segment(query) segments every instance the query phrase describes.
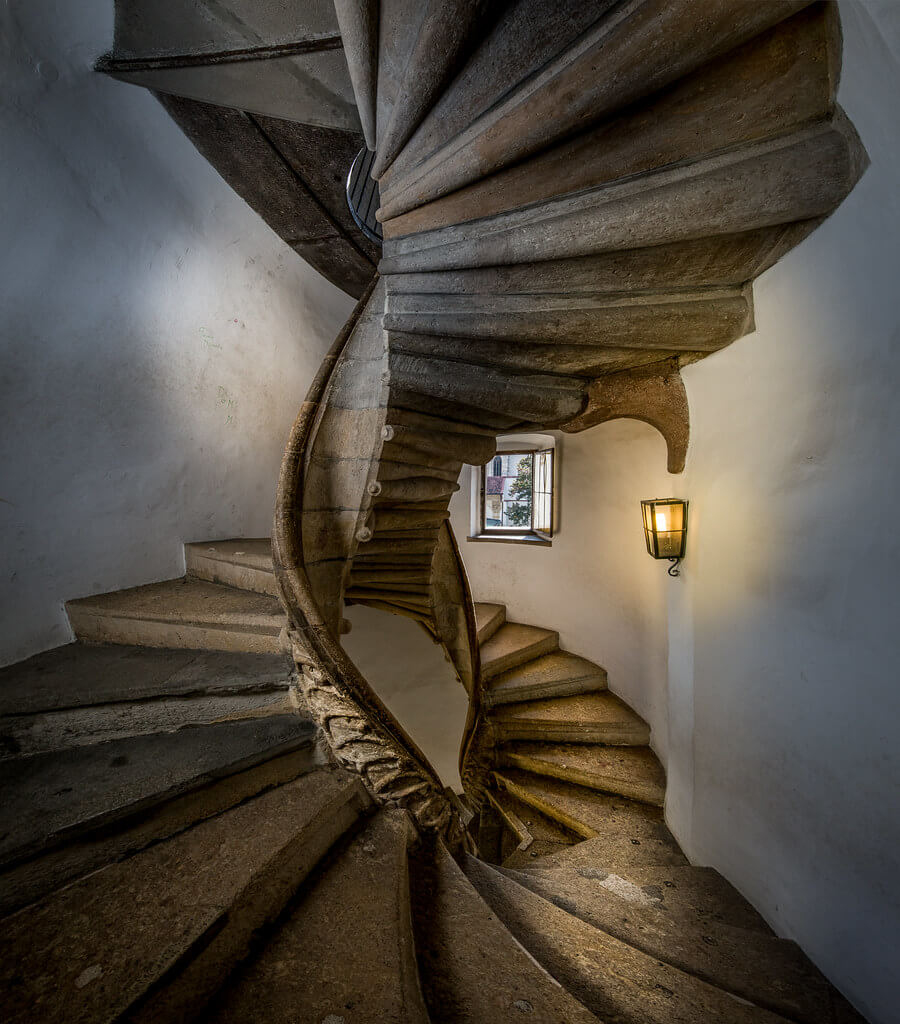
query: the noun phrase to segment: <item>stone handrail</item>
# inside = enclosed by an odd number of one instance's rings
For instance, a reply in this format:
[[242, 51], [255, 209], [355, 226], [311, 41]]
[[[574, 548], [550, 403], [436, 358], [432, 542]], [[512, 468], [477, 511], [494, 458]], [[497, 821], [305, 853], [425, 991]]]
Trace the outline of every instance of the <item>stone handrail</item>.
[[276, 577], [288, 618], [288, 635], [297, 671], [297, 687], [310, 713], [322, 727], [340, 764], [360, 775], [371, 794], [380, 803], [395, 802], [408, 810], [421, 828], [438, 832], [454, 848], [464, 842], [464, 828], [433, 767], [377, 695], [342, 647], [338, 637], [322, 616], [307, 572], [303, 543], [303, 497], [307, 460], [317, 430], [317, 418], [327, 394], [328, 383], [340, 362], [344, 349], [375, 288], [377, 277], [366, 291], [324, 359], [291, 430], [280, 473], [273, 533], [273, 552]]

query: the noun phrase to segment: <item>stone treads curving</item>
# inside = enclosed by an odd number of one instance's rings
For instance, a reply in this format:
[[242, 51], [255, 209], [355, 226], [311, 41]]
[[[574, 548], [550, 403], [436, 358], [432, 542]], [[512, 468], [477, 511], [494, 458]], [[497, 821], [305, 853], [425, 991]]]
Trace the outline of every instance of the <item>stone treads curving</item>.
[[[664, 778], [646, 723], [609, 690], [605, 670], [560, 646], [555, 630], [507, 620], [503, 605], [474, 606], [447, 511], [462, 465], [486, 463], [499, 433], [545, 427], [576, 431], [622, 415], [647, 420], [664, 434], [672, 473], [683, 469], [689, 437], [687, 397], [678, 370], [753, 330], [752, 280], [805, 238], [846, 196], [865, 167], [865, 151], [836, 102], [841, 31], [835, 4], [805, 0], [641, 0], [462, 2], [454, 0], [316, 0], [299, 12], [271, 3], [116, 0], [116, 48], [100, 68], [154, 89], [200, 150], [293, 248], [361, 301], [324, 360], [290, 433], [278, 488], [273, 539], [187, 545], [187, 578], [68, 602], [72, 625], [81, 642], [294, 656], [293, 723], [316, 723], [335, 763], [301, 765], [276, 739], [286, 720], [284, 693], [220, 691], [208, 680], [200, 704], [188, 705], [182, 666], [156, 686], [147, 649], [145, 717], [120, 696], [95, 716], [90, 700], [32, 705], [5, 735], [23, 781], [32, 755], [35, 780], [96, 775], [106, 756], [174, 759], [185, 738], [273, 732], [244, 759], [222, 753], [168, 789], [151, 770], [133, 790], [110, 786], [67, 825], [48, 794], [45, 831], [21, 827], [11, 846], [35, 850], [22, 910], [4, 922], [4, 986], [11, 1020], [265, 1020], [457, 1022], [518, 1021], [689, 1024], [846, 1024], [858, 1018], [792, 944], [778, 940], [720, 876], [689, 864], [664, 822]], [[434, 769], [341, 648], [344, 605], [354, 602], [416, 619], [444, 648], [471, 702], [459, 761], [466, 797], [447, 794]], [[338, 162], [363, 141], [375, 154], [384, 239], [382, 258], [355, 231], [340, 200]]]
[[[624, 746], [619, 732], [576, 734], [564, 743], [552, 739], [508, 740], [496, 732], [488, 755], [496, 770], [477, 820], [481, 855], [504, 869], [464, 854], [458, 865], [433, 830], [390, 802], [380, 810], [356, 775], [322, 762], [309, 717], [286, 713], [283, 660], [272, 656], [125, 646], [94, 648], [76, 644], [3, 671], [4, 723], [22, 713], [34, 720], [78, 712], [83, 733], [39, 754], [6, 761], [7, 836], [0, 876], [4, 966], [0, 983], [10, 1019], [18, 1022], [322, 1020], [346, 1017], [365, 1022], [476, 1022], [499, 1020], [662, 1022], [729, 1021], [846, 1024], [858, 1018], [793, 944], [780, 939], [717, 873], [689, 865], [662, 821], [663, 772], [646, 743], [646, 726]], [[484, 710], [489, 734], [505, 715], [539, 706], [546, 717], [578, 700], [614, 701], [602, 668], [558, 648], [557, 633], [506, 621], [506, 607], [490, 603], [473, 609], [488, 664], [510, 665], [489, 681], [518, 680], [519, 688]], [[210, 580], [270, 590], [268, 542], [231, 540], [189, 546], [187, 565]], [[132, 734], [104, 742], [91, 716], [103, 707], [136, 706], [158, 722], [158, 704], [185, 704], [166, 732], [147, 732], [137, 715]], [[245, 691], [270, 703], [236, 713], [227, 701]], [[220, 720], [185, 728], [192, 707], [203, 721], [218, 707]]]

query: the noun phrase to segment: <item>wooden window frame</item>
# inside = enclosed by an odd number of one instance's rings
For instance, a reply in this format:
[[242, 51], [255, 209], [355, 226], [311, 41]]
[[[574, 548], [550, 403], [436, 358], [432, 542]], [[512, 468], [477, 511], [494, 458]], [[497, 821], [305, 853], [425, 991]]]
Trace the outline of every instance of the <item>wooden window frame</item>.
[[[493, 458], [487, 463], [477, 468], [479, 475], [478, 534], [469, 540], [485, 540], [515, 543], [540, 543], [546, 545], [551, 545], [554, 528], [556, 472], [555, 448], [551, 447], [541, 448], [505, 449], [497, 453], [499, 456], [526, 455], [532, 458], [532, 484], [531, 525], [517, 530], [509, 528], [488, 527], [486, 523], [486, 482], [489, 467], [493, 465]], [[545, 531], [534, 529], [535, 489], [536, 456], [549, 451], [551, 462], [550, 497], [550, 520], [549, 529]]]

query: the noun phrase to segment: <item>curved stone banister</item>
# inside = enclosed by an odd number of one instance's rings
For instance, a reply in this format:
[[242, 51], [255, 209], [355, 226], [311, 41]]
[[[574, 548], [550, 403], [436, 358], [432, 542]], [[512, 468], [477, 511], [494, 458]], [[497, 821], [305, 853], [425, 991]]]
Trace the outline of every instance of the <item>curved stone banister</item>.
[[308, 571], [304, 545], [304, 504], [309, 460], [332, 379], [344, 355], [346, 346], [377, 289], [377, 277], [367, 290], [324, 359], [291, 430], [280, 476], [273, 533], [273, 557], [279, 589], [288, 615], [288, 636], [297, 669], [298, 684], [308, 709], [323, 729], [339, 762], [360, 775], [374, 797], [381, 802], [393, 801], [408, 809], [421, 828], [438, 831], [454, 849], [463, 841], [463, 829], [434, 769], [410, 737], [382, 703], [341, 646], [338, 631], [322, 610]]

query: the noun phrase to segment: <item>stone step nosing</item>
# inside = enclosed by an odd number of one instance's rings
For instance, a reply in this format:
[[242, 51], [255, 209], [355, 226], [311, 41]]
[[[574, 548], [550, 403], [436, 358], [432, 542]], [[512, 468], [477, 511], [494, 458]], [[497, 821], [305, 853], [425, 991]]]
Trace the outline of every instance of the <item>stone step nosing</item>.
[[492, 725], [498, 741], [531, 740], [558, 743], [575, 743], [630, 747], [648, 745], [650, 736], [649, 726], [627, 725], [598, 725], [569, 722], [548, 723], [540, 720], [521, 720], [513, 722], [494, 718]]
[[536, 683], [511, 684], [507, 686], [485, 690], [483, 701], [487, 707], [513, 703], [525, 703], [533, 700], [550, 699], [554, 697], [573, 696], [594, 692], [604, 692], [608, 689], [605, 673], [601, 672]]
[[291, 782], [317, 767], [316, 741], [308, 738], [293, 744], [283, 744], [266, 752], [266, 756], [254, 762], [248, 757], [243, 765], [228, 766], [220, 772], [207, 772], [163, 795], [150, 797], [130, 805], [119, 814], [99, 815], [54, 834], [50, 841], [11, 851], [0, 866], [0, 916], [6, 916], [44, 897], [56, 889], [129, 854], [141, 850], [221, 813], [272, 788]]
[[500, 764], [582, 786], [586, 788], [660, 807], [664, 806], [665, 788], [649, 782], [644, 785], [609, 774], [601, 773], [594, 775], [578, 769], [567, 768], [534, 758], [520, 757], [513, 753], [505, 752], [500, 755]]
[[485, 682], [508, 670], [520, 667], [544, 655], [558, 650], [559, 640], [558, 633], [551, 631], [549, 636], [542, 638], [515, 650], [499, 656], [493, 660], [482, 661], [482, 677]]
[[539, 798], [528, 790], [503, 776], [502, 773], [495, 773], [495, 777], [499, 785], [521, 802], [558, 822], [566, 828], [585, 839], [593, 839], [599, 834], [586, 823], [562, 810], [550, 800]]

